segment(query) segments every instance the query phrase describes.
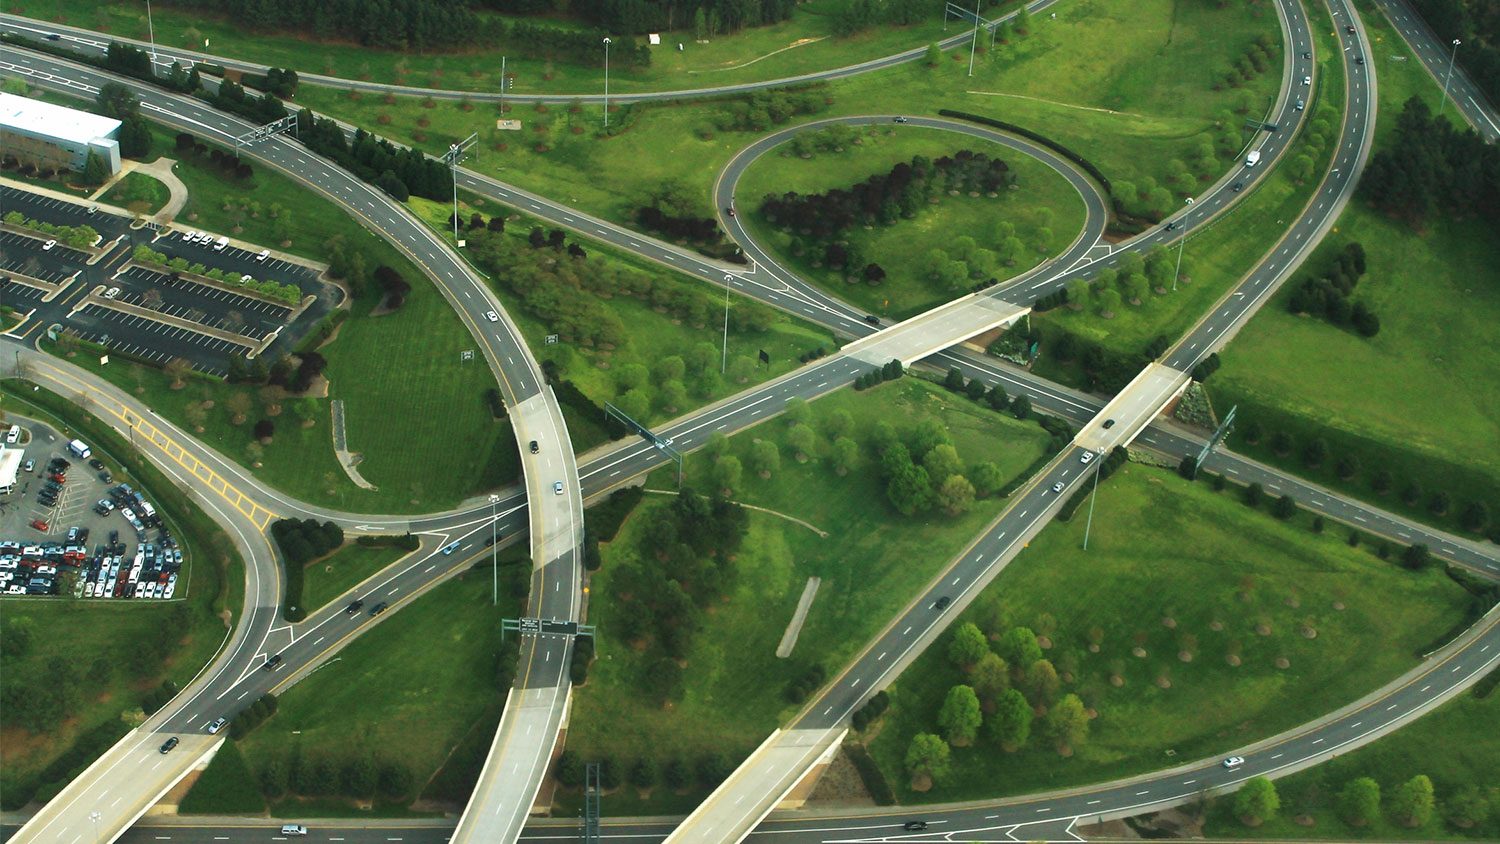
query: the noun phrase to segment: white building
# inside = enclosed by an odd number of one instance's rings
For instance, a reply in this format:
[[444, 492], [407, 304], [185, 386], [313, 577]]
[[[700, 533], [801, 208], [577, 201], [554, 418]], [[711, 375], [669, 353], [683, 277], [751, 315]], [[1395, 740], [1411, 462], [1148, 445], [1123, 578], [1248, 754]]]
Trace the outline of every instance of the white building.
[[121, 165], [118, 139], [121, 121], [0, 91], [0, 151], [22, 163], [57, 170], [82, 171], [90, 151], [97, 153], [106, 164], [110, 175], [117, 173]]

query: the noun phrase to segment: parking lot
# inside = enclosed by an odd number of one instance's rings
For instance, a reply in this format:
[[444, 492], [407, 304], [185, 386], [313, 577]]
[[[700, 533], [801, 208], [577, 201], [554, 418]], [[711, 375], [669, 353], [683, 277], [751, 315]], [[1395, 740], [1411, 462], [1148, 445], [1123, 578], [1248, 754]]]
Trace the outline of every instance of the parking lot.
[[59, 243], [49, 250], [43, 248], [45, 241], [29, 236], [4, 231], [0, 231], [0, 271], [25, 274], [44, 281], [59, 283], [85, 268], [90, 255], [67, 247]]
[[193, 362], [197, 370], [221, 375], [226, 373], [228, 359], [233, 355], [246, 353], [255, 341], [247, 337], [243, 345], [155, 320], [90, 304], [75, 313], [69, 325], [84, 339], [163, 365], [174, 358], [181, 357]]
[[262, 280], [274, 280], [278, 282], [295, 284], [306, 293], [320, 293], [315, 273], [306, 267], [268, 255], [265, 259], [258, 259], [259, 252], [231, 244], [218, 251], [214, 247], [216, 242], [199, 239], [195, 242], [189, 242], [189, 236], [195, 229], [173, 231], [158, 238], [151, 247], [171, 257], [182, 257], [193, 263], [198, 263]]
[[21, 450], [22, 466], [12, 491], [0, 495], [0, 596], [70, 595], [82, 598], [124, 598], [157, 599], [180, 597], [176, 579], [183, 564], [181, 552], [152, 503], [115, 476], [115, 468], [85, 445], [75, 448], [58, 431], [43, 423], [12, 416], [9, 422], [22, 427], [22, 441], [8, 448]]
[[21, 212], [25, 217], [53, 224], [70, 226], [87, 225], [95, 229], [106, 243], [130, 231], [131, 219], [101, 212], [88, 213], [89, 204], [85, 201], [70, 202], [30, 192], [8, 184], [0, 184], [0, 207], [7, 213], [13, 210]]
[[111, 284], [121, 289], [114, 300], [151, 308], [149, 291], [155, 290], [161, 304], [152, 309], [174, 316], [240, 334], [258, 340], [286, 323], [293, 311], [290, 307], [267, 302], [215, 287], [136, 266], [117, 275]]

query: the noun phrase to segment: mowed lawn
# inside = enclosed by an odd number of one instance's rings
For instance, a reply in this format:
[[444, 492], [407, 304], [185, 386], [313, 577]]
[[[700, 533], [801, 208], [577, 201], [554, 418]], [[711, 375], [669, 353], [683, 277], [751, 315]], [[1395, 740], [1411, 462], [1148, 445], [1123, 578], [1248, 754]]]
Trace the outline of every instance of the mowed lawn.
[[[822, 457], [828, 440], [821, 438], [818, 457], [799, 465], [784, 446], [781, 468], [765, 481], [747, 469], [735, 500], [774, 512], [751, 511], [749, 532], [736, 559], [728, 599], [707, 609], [686, 661], [683, 698], [662, 709], [645, 701], [640, 691], [647, 660], [612, 636], [611, 564], [631, 555], [643, 521], [633, 516], [605, 551], [605, 565], [593, 578], [591, 616], [599, 625], [599, 655], [586, 685], [576, 690], [569, 747], [586, 759], [610, 757], [626, 767], [646, 756], [663, 766], [676, 757], [694, 765], [699, 755], [721, 752], [737, 762], [799, 708], [784, 696], [788, 683], [816, 664], [831, 678], [925, 582], [936, 575], [1005, 506], [1002, 499], [983, 500], [962, 517], [935, 514], [906, 518], [890, 509], [867, 444], [868, 432], [881, 418], [898, 422], [898, 431], [932, 417], [945, 423], [963, 460], [994, 460], [1006, 476], [1021, 475], [1043, 454], [1048, 437], [1036, 424], [1004, 417], [912, 377], [865, 392], [842, 391], [813, 404], [813, 426], [837, 409], [847, 410], [856, 420], [851, 436], [864, 447], [861, 466], [841, 478]], [[621, 814], [688, 811], [704, 794], [698, 788], [682, 796], [660, 787], [643, 801], [630, 788], [610, 797]], [[814, 575], [822, 581], [790, 659], [777, 659], [775, 652], [806, 583]], [[730, 439], [729, 452], [745, 460], [752, 441], [769, 438], [778, 442], [788, 428], [783, 420], [773, 420]], [[709, 458], [695, 454], [688, 459], [687, 483], [708, 484]], [[676, 475], [665, 471], [652, 477], [651, 488], [674, 490]], [[666, 496], [648, 495], [641, 508], [664, 506]]]
[[[760, 243], [768, 247], [801, 276], [873, 313], [903, 318], [970, 291], [973, 280], [954, 290], [928, 278], [925, 257], [934, 247], [952, 253], [956, 237], [972, 237], [980, 248], [999, 249], [995, 226], [1002, 220], [1013, 223], [1017, 235], [1026, 246], [1014, 266], [1000, 266], [992, 277], [1002, 280], [1018, 275], [1067, 247], [1082, 228], [1085, 212], [1083, 200], [1065, 178], [1049, 167], [1021, 153], [982, 139], [942, 130], [888, 125], [858, 128], [858, 143], [839, 151], [818, 152], [805, 159], [792, 153], [787, 143], [757, 158], [739, 182], [737, 203]], [[886, 269], [887, 277], [880, 286], [847, 283], [840, 272], [812, 265], [823, 256], [810, 242], [808, 253], [799, 258], [789, 251], [794, 236], [771, 224], [759, 211], [766, 196], [794, 192], [806, 195], [851, 187], [875, 175], [885, 176], [897, 163], [908, 163], [918, 155], [934, 160], [966, 149], [1006, 161], [1017, 180], [1015, 188], [993, 197], [946, 194], [910, 219], [902, 219], [890, 226], [854, 227], [839, 237], [859, 247], [864, 257]], [[1045, 251], [1037, 248], [1042, 227], [1052, 232]]]
[[[1396, 840], [1468, 839], [1493, 841], [1500, 837], [1500, 814], [1492, 809], [1487, 820], [1465, 830], [1443, 820], [1445, 803], [1468, 787], [1489, 788], [1493, 807], [1495, 783], [1500, 782], [1500, 736], [1494, 728], [1500, 720], [1500, 697], [1492, 693], [1483, 699], [1470, 692], [1373, 743], [1341, 755], [1315, 767], [1275, 781], [1282, 806], [1280, 816], [1256, 828], [1248, 828], [1232, 815], [1231, 800], [1220, 800], [1210, 815], [1205, 834], [1214, 837], [1281, 839]], [[1351, 828], [1338, 818], [1334, 810], [1336, 795], [1352, 780], [1366, 775], [1376, 780], [1387, 798], [1404, 782], [1419, 773], [1431, 777], [1440, 810], [1428, 824], [1413, 828], [1398, 824], [1385, 815], [1362, 828]], [[1305, 826], [1294, 819], [1303, 814], [1315, 822]]]
[[303, 604], [311, 613], [407, 554], [405, 550], [393, 546], [371, 547], [352, 542], [330, 554], [308, 564], [304, 571]]
[[[1061, 693], [1077, 693], [1097, 714], [1086, 743], [1065, 759], [1036, 731], [1021, 752], [1005, 753], [982, 733], [973, 747], [955, 749], [952, 781], [921, 795], [909, 791], [902, 760], [914, 733], [936, 730], [936, 715], [949, 688], [967, 679], [946, 657], [947, 636], [920, 658], [892, 688], [893, 707], [871, 750], [902, 801], [962, 800], [1062, 788], [1136, 774], [1226, 752], [1304, 723], [1360, 697], [1417, 664], [1418, 654], [1462, 618], [1469, 596], [1436, 567], [1416, 574], [1345, 543], [1345, 531], [1313, 532], [1306, 514], [1288, 523], [1243, 505], [1238, 491], [1214, 492], [1208, 483], [1192, 484], [1165, 470], [1130, 464], [1101, 486], [1087, 552], [1080, 549], [1087, 519], [1049, 525], [964, 614], [988, 631], [1026, 625], [1049, 632], [1054, 646], [1044, 654], [1066, 676]], [[1092, 629], [1098, 628], [1098, 653], [1089, 650]]]
[[146, 214], [153, 214], [165, 206], [170, 197], [170, 193], [166, 185], [154, 177], [141, 172], [129, 172], [100, 198], [102, 202], [108, 203], [133, 211], [137, 209]]

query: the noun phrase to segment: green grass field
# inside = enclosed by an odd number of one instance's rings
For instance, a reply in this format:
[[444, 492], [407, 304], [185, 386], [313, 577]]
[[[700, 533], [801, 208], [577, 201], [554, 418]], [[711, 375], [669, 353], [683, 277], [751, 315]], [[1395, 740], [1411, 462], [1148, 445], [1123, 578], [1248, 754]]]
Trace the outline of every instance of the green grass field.
[[[890, 510], [867, 447], [861, 465], [841, 478], [826, 464], [826, 436], [815, 459], [800, 465], [785, 451], [780, 470], [764, 481], [748, 469], [734, 499], [774, 512], [751, 511], [750, 531], [736, 559], [729, 599], [705, 612], [703, 627], [695, 636], [685, 670], [683, 698], [664, 709], [644, 701], [639, 691], [646, 660], [612, 635], [611, 566], [629, 553], [642, 520], [629, 519], [617, 538], [605, 548], [605, 565], [593, 578], [591, 616], [600, 624], [598, 654], [586, 685], [577, 689], [568, 746], [587, 759], [610, 757], [627, 766], [645, 756], [664, 766], [674, 756], [693, 764], [698, 755], [719, 751], [740, 759], [799, 707], [783, 697], [786, 684], [816, 663], [834, 675], [916, 590], [956, 555], [1003, 506], [1001, 499], [982, 500], [965, 516], [900, 517]], [[1048, 436], [1034, 423], [1003, 417], [913, 377], [865, 392], [841, 391], [813, 404], [814, 427], [840, 409], [854, 417], [853, 437], [863, 445], [876, 420], [899, 420], [901, 430], [928, 418], [944, 422], [963, 460], [994, 460], [1007, 478], [1023, 474], [1044, 452]], [[611, 798], [618, 814], [647, 814], [686, 811], [703, 795], [698, 789], [682, 796], [660, 787], [646, 800], [627, 788]], [[810, 576], [823, 580], [790, 659], [778, 659], [774, 653]], [[774, 420], [730, 439], [729, 452], [745, 460], [753, 440], [768, 438], [778, 441], [788, 429], [784, 421]], [[699, 454], [688, 457], [687, 484], [709, 485], [709, 457]], [[675, 489], [675, 473], [665, 471], [652, 477], [651, 488]], [[661, 506], [660, 496], [649, 495], [642, 507]]]
[[[1319, 473], [1321, 481], [1422, 519], [1453, 527], [1453, 514], [1437, 519], [1421, 504], [1408, 508], [1393, 495], [1375, 496], [1366, 475], [1381, 467], [1396, 473], [1398, 491], [1406, 478], [1418, 477], [1431, 492], [1441, 484], [1459, 501], [1491, 500], [1500, 476], [1500, 456], [1474, 444], [1500, 441], [1500, 388], [1493, 374], [1500, 369], [1500, 351], [1483, 340], [1500, 317], [1500, 249], [1482, 221], [1436, 217], [1425, 232], [1415, 232], [1356, 202], [1342, 214], [1334, 233], [1309, 262], [1310, 268], [1326, 265], [1328, 255], [1350, 241], [1364, 245], [1370, 270], [1354, 293], [1381, 317], [1380, 335], [1367, 339], [1315, 319], [1287, 314], [1284, 294], [1259, 313], [1236, 338], [1210, 388], [1217, 405], [1241, 404], [1243, 412], [1261, 408], [1272, 428], [1295, 427], [1303, 442], [1322, 429], [1360, 456], [1365, 470], [1348, 483], [1334, 476], [1331, 465]], [[1379, 60], [1380, 92], [1377, 146], [1388, 138], [1405, 100], [1418, 95], [1434, 106], [1441, 90], [1411, 57], [1405, 63]], [[1410, 55], [1381, 15], [1366, 20], [1379, 57]], [[1307, 471], [1294, 456], [1289, 459], [1236, 442], [1261, 458]], [[1441, 408], [1437, 416], [1422, 411]]]
[[[243, 591], [243, 572], [236, 557], [221, 572], [214, 557], [213, 523], [200, 511], [180, 512], [158, 507], [183, 548], [185, 562], [176, 600], [170, 602], [88, 601], [18, 597], [0, 599], [0, 626], [9, 642], [0, 652], [0, 698], [29, 694], [42, 682], [68, 689], [58, 701], [58, 718], [45, 729], [31, 733], [15, 721], [0, 724], [0, 754], [6, 759], [0, 785], [13, 798], [30, 794], [38, 785], [34, 778], [85, 733], [115, 722], [121, 735], [134, 720], [144, 696], [167, 679], [183, 688], [215, 654], [227, 636], [224, 622], [217, 614], [222, 607], [237, 613]], [[10, 392], [12, 382], [6, 382], [7, 393], [1, 397], [5, 410], [45, 420], [68, 435], [87, 436], [97, 455], [111, 467], [117, 480], [128, 482], [161, 504], [157, 489], [165, 479], [153, 470], [145, 480], [132, 470], [138, 455], [123, 462], [113, 443], [91, 427], [73, 427], [82, 419], [62, 419]], [[162, 642], [159, 651], [141, 646], [142, 641]], [[23, 627], [30, 632], [24, 641], [16, 631]]]
[[101, 197], [101, 201], [134, 211], [138, 210], [145, 214], [153, 214], [165, 206], [170, 197], [168, 187], [157, 179], [144, 173], [132, 172], [127, 174]]
[[[1166, 471], [1130, 464], [1101, 487], [1088, 552], [1080, 550], [1086, 519], [1050, 524], [964, 614], [988, 631], [1056, 623], [1047, 657], [1070, 679], [1061, 686], [1098, 711], [1087, 742], [1067, 759], [1036, 734], [1020, 752], [1004, 753], [983, 734], [973, 747], [955, 749], [952, 781], [921, 795], [909, 791], [901, 762], [914, 733], [934, 730], [936, 713], [949, 688], [967, 677], [946, 658], [946, 637], [908, 669], [892, 690], [892, 710], [870, 749], [902, 801], [965, 800], [1068, 787], [1136, 774], [1229, 750], [1301, 724], [1344, 705], [1416, 665], [1417, 653], [1462, 617], [1469, 596], [1438, 569], [1413, 574], [1345, 544], [1343, 531], [1313, 533], [1305, 516], [1286, 523], [1246, 507], [1235, 492], [1214, 493], [1206, 482], [1192, 485]], [[1091, 629], [1099, 629], [1099, 652], [1088, 650]]]
[[[943, 107], [993, 115], [1052, 135], [1096, 162], [1113, 179], [1165, 178], [1167, 163], [1220, 133], [1213, 125], [1224, 111], [1246, 106], [1256, 115], [1268, 108], [1278, 84], [1273, 70], [1237, 90], [1211, 90], [1223, 67], [1263, 32], [1279, 40], [1274, 11], [1270, 4], [1234, 5], [1223, 8], [1150, 0], [1115, 9], [1092, 3], [1064, 5], [1057, 20], [1037, 20], [1031, 35], [983, 55], [972, 78], [967, 76], [966, 55], [955, 50], [936, 67], [912, 63], [831, 83], [824, 90], [833, 103], [825, 114], [932, 114]], [[702, 214], [712, 213], [709, 187], [731, 155], [763, 133], [716, 130], [714, 119], [723, 107], [707, 100], [637, 107], [631, 129], [613, 137], [600, 137], [601, 109], [518, 106], [508, 115], [524, 122], [522, 132], [493, 130], [494, 106], [465, 111], [456, 103], [437, 103], [429, 110], [413, 99], [352, 98], [345, 92], [304, 88], [298, 101], [396, 140], [435, 152], [475, 131], [499, 155], [482, 154], [467, 166], [598, 215], [626, 223], [647, 193], [664, 181], [682, 181], [702, 195]], [[1058, 100], [1057, 88], [1075, 95]]]
[[[992, 277], [1003, 280], [1022, 273], [1066, 247], [1083, 227], [1085, 208], [1076, 191], [1061, 175], [1031, 158], [984, 140], [940, 130], [874, 125], [858, 130], [858, 145], [801, 158], [784, 145], [756, 160], [740, 181], [737, 198], [758, 241], [770, 248], [801, 276], [868, 311], [898, 319], [914, 315], [970, 289], [971, 280], [959, 290], [948, 289], [927, 277], [923, 259], [931, 248], [952, 250], [955, 237], [971, 236], [981, 248], [996, 249], [995, 224], [1000, 220], [1010, 221], [1027, 247], [1014, 266], [1001, 266]], [[766, 196], [793, 191], [804, 194], [847, 188], [920, 155], [933, 160], [966, 149], [1003, 159], [1017, 177], [1016, 190], [995, 197], [943, 196], [938, 203], [920, 211], [914, 219], [903, 219], [888, 227], [850, 229], [845, 235], [868, 260], [880, 264], [889, 274], [880, 287], [846, 283], [842, 273], [813, 265], [814, 250], [799, 258], [789, 251], [793, 236], [770, 224], [757, 210]], [[1039, 230], [1045, 227], [1053, 233], [1046, 252], [1037, 250]]]
[[304, 577], [303, 605], [311, 613], [407, 554], [404, 550], [394, 547], [370, 547], [351, 542], [327, 556], [309, 563], [305, 568]]
[[[519, 45], [502, 41], [463, 51], [426, 53], [376, 49], [342, 42], [311, 41], [293, 33], [258, 33], [198, 10], [168, 7], [154, 10], [155, 35], [158, 46], [201, 49], [206, 37], [214, 54], [344, 78], [447, 89], [481, 91], [498, 89], [501, 58], [509, 53], [506, 72], [515, 76], [514, 92], [527, 94], [597, 93], [603, 86], [602, 66], [584, 66], [516, 56]], [[830, 15], [847, 6], [847, 0], [816, 0], [798, 5], [790, 20], [698, 42], [691, 28], [661, 33], [663, 44], [653, 49], [651, 65], [640, 69], [623, 68], [618, 61], [611, 65], [609, 82], [611, 93], [687, 89], [774, 79], [844, 66], [918, 47], [945, 36], [940, 14], [910, 26], [878, 26], [849, 37], [834, 36]], [[18, 0], [11, 12], [143, 40], [148, 38], [147, 19], [142, 9], [125, 2], [102, 2], [83, 11], [58, 0]], [[545, 25], [571, 29], [583, 26], [566, 20], [530, 19]]]
[[[1217, 800], [1208, 816], [1205, 836], [1245, 839], [1352, 840], [1494, 840], [1500, 837], [1500, 814], [1491, 809], [1489, 820], [1464, 829], [1445, 819], [1445, 804], [1469, 785], [1489, 790], [1491, 807], [1497, 798], [1495, 783], [1500, 782], [1500, 739], [1493, 728], [1500, 716], [1500, 698], [1493, 694], [1481, 699], [1471, 693], [1463, 695], [1392, 734], [1315, 767], [1275, 781], [1282, 807], [1279, 817], [1256, 828], [1248, 828], [1232, 815], [1232, 797]], [[1368, 775], [1380, 784], [1383, 796], [1390, 796], [1399, 785], [1419, 773], [1432, 778], [1439, 809], [1430, 822], [1414, 828], [1399, 824], [1384, 816], [1361, 828], [1348, 826], [1334, 813], [1335, 797], [1352, 779]], [[1297, 817], [1311, 818], [1312, 824], [1297, 823]]]

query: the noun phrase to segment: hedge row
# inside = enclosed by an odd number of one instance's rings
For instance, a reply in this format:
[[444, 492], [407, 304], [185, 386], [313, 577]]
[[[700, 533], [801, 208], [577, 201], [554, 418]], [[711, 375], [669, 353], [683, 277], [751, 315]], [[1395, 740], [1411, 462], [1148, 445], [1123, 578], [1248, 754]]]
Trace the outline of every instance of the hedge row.
[[1021, 126], [996, 119], [948, 109], [939, 109], [939, 115], [995, 127], [1021, 136], [1037, 142], [1072, 161], [1083, 169], [1103, 187], [1106, 194], [1112, 197], [1113, 189], [1110, 181], [1097, 166], [1085, 157], [1051, 138]]

